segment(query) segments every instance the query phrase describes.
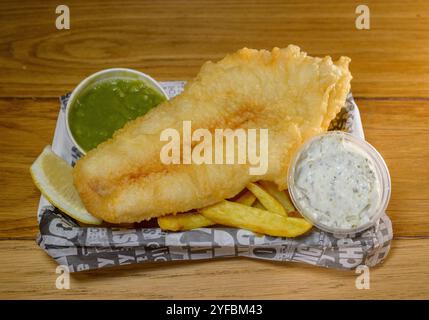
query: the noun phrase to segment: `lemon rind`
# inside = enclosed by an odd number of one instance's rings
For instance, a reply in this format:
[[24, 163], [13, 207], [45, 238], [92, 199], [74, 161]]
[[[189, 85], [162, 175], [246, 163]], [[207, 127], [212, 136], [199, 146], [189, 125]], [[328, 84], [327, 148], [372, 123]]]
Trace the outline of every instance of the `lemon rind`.
[[[44, 156], [49, 156], [49, 153], [53, 153], [50, 147], [51, 146], [47, 146], [32, 165], [30, 168], [30, 173], [33, 181], [36, 186], [44, 197], [52, 204], [64, 213], [80, 222], [87, 224], [99, 225], [104, 221], [92, 215], [83, 208], [79, 208], [73, 205], [53, 188], [51, 186], [47, 181], [44, 173], [39, 164]], [[62, 199], [62, 201], [56, 201], [53, 199]]]

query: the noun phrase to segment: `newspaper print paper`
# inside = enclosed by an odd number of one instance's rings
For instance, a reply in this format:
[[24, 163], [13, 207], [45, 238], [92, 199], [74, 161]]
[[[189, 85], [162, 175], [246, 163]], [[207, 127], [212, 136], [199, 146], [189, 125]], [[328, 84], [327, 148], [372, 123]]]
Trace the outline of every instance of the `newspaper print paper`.
[[[182, 232], [166, 232], [156, 228], [126, 229], [98, 227], [82, 227], [75, 221], [52, 206], [42, 197], [39, 205], [38, 216], [40, 232], [36, 241], [58, 264], [66, 266], [73, 272], [130, 264], [163, 261], [210, 259], [241, 256], [251, 258], [278, 261], [301, 262], [323, 267], [341, 269], [353, 269], [357, 266], [364, 264], [371, 267], [382, 262], [388, 253], [393, 235], [391, 222], [387, 215], [383, 215], [376, 225], [365, 231], [346, 237], [333, 235], [315, 228], [308, 234], [295, 238], [285, 238], [266, 236], [258, 236], [247, 230], [231, 228], [203, 228]], [[65, 125], [65, 107], [68, 97], [67, 95], [60, 98], [61, 107], [52, 145], [52, 150], [72, 164], [81, 156], [68, 137]], [[364, 138], [359, 112], [351, 94], [347, 98], [346, 105], [331, 124], [330, 130], [345, 130], [359, 137]], [[171, 98], [183, 90], [184, 82], [178, 81], [162, 82], [164, 88]]]

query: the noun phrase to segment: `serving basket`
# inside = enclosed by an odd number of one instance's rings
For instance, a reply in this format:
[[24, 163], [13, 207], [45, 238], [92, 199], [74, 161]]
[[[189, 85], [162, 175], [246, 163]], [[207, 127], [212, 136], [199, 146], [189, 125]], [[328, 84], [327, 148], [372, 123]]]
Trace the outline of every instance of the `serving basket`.
[[[182, 232], [169, 232], [156, 228], [129, 228], [107, 227], [82, 227], [77, 222], [54, 207], [42, 196], [40, 200], [38, 211], [39, 234], [36, 240], [39, 246], [59, 264], [67, 267], [72, 272], [116, 266], [159, 261], [194, 260], [234, 257], [238, 256], [265, 260], [299, 262], [323, 267], [350, 270], [360, 265], [374, 266], [382, 262], [388, 254], [393, 234], [391, 221], [385, 213], [374, 226], [362, 232], [346, 236], [327, 233], [314, 227], [308, 234], [294, 238], [286, 238], [257, 235], [250, 231], [241, 229], [222, 227], [201, 228]], [[81, 154], [68, 137], [65, 121], [65, 107], [70, 94], [60, 97], [60, 109], [51, 149], [73, 166]], [[349, 94], [344, 107], [330, 125], [330, 130], [342, 130], [364, 139], [364, 134], [358, 108], [351, 94]], [[178, 94], [183, 90], [185, 82], [181, 81], [160, 82], [170, 98]]]

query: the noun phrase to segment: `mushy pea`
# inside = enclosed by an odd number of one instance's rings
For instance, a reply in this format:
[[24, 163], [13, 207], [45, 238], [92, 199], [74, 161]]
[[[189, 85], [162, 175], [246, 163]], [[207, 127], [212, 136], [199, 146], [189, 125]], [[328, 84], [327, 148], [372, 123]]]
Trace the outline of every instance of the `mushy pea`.
[[104, 80], [96, 83], [90, 87], [80, 96], [74, 101], [69, 112], [69, 126], [75, 140], [83, 150], [88, 151], [94, 148], [102, 142], [112, 137], [113, 133], [124, 126], [127, 122], [141, 116], [160, 103], [165, 100], [165, 97], [141, 81], [132, 79], [118, 79]]

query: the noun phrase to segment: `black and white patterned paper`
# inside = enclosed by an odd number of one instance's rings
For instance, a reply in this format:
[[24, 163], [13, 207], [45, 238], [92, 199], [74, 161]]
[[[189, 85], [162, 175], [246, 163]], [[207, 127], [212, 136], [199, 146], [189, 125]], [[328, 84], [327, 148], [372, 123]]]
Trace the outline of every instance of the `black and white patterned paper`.
[[[353, 269], [359, 265], [374, 266], [382, 261], [388, 254], [393, 234], [391, 222], [387, 215], [383, 215], [375, 226], [365, 231], [347, 237], [334, 235], [314, 228], [308, 234], [295, 238], [285, 238], [257, 235], [247, 230], [220, 227], [204, 228], [181, 232], [168, 232], [155, 228], [145, 228], [129, 229], [98, 227], [82, 227], [75, 221], [52, 206], [42, 197], [39, 205], [38, 216], [40, 231], [36, 243], [61, 265], [67, 266], [73, 272], [113, 266], [162, 261], [213, 259], [239, 256], [266, 260], [300, 262], [329, 268], [344, 269]], [[72, 164], [81, 156], [69, 138], [65, 126], [65, 107], [68, 97], [67, 95], [60, 98], [61, 107], [52, 145], [52, 150]], [[351, 94], [347, 98], [346, 105], [331, 124], [330, 130], [344, 130], [364, 139], [359, 112]], [[183, 91], [184, 81], [161, 82], [169, 97], [173, 97]]]

